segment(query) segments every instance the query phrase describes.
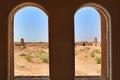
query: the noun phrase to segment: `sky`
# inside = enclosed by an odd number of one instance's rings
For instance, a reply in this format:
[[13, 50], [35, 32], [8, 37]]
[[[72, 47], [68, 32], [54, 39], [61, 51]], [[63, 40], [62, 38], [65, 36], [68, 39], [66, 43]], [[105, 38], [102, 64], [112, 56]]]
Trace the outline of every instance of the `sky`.
[[74, 24], [75, 30], [75, 40], [76, 42], [83, 41], [89, 41], [89, 42], [93, 41], [94, 38], [97, 37], [97, 39], [100, 43], [101, 39], [101, 22], [100, 15], [96, 9], [91, 7], [85, 7], [80, 9], [75, 13], [74, 18], [75, 23], [74, 21], [75, 26]]
[[[27, 42], [48, 42], [48, 17], [46, 13], [40, 9], [35, 7], [29, 6], [30, 7], [26, 7], [21, 9], [15, 14], [14, 19], [14, 42], [19, 42], [21, 38], [24, 38], [24, 41]], [[98, 41], [101, 41], [101, 26], [100, 22], [101, 24], [100, 16], [96, 9], [95, 9], [91, 7], [84, 7], [86, 8], [82, 8], [77, 11], [74, 16], [74, 22], [75, 26], [74, 24], [75, 30], [75, 40], [76, 42], [85, 41], [93, 41], [94, 38], [97, 37]]]
[[24, 38], [24, 41], [27, 42], [48, 42], [48, 17], [45, 12], [44, 13], [41, 9], [34, 7], [33, 7], [29, 6], [31, 7], [26, 7], [20, 10], [15, 14], [14, 21], [14, 42], [19, 42], [21, 38]]

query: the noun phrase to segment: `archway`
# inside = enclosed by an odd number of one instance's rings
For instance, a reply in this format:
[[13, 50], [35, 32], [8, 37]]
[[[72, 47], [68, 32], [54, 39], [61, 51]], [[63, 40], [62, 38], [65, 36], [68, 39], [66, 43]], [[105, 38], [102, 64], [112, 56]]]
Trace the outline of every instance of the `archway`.
[[48, 41], [49, 43], [48, 30], [48, 17], [44, 8], [36, 4], [32, 3], [23, 3], [25, 4], [18, 5], [11, 13], [9, 17], [9, 53], [9, 65], [8, 70], [9, 68], [9, 73], [8, 73], [10, 78], [13, 79], [16, 77], [22, 76], [31, 77], [45, 76], [49, 76], [49, 52], [48, 45], [49, 47]]
[[[80, 7], [80, 9], [78, 11], [81, 9], [88, 7], [94, 8], [98, 13], [100, 15], [101, 21], [100, 23], [101, 27], [100, 26], [101, 30], [101, 37], [100, 35], [101, 39], [101, 43], [98, 42], [97, 45], [99, 45], [101, 48], [101, 58], [102, 56], [101, 60], [101, 62], [99, 58], [96, 60], [102, 63], [101, 64], [101, 74], [99, 75], [94, 75], [96, 74], [92, 75], [81, 75], [83, 76], [79, 75], [77, 76], [82, 77], [84, 76], [86, 78], [87, 76], [87, 78], [91, 77], [95, 78], [93, 77], [97, 78], [95, 77], [105, 79], [107, 78], [112, 79], [111, 76], [111, 68], [112, 70], [111, 65], [111, 39], [110, 41], [111, 37], [111, 31], [110, 20], [110, 16], [106, 10], [102, 7], [96, 4], [90, 3], [88, 4], [86, 4]], [[92, 57], [92, 54], [95, 58], [95, 54], [94, 56], [95, 52], [94, 55], [92, 52], [91, 55]], [[85, 54], [84, 58], [87, 58], [88, 57], [88, 54], [87, 57], [86, 56]], [[90, 42], [91, 45], [95, 45], [94, 44]], [[91, 30], [90, 27], [89, 30]], [[87, 35], [90, 36], [90, 34]], [[89, 64], [88, 66], [90, 67]], [[94, 37], [96, 37], [95, 35]], [[76, 33], [75, 34], [76, 36]], [[76, 39], [75, 40], [76, 42]], [[76, 51], [76, 48], [75, 49]], [[77, 67], [77, 64], [76, 65]]]

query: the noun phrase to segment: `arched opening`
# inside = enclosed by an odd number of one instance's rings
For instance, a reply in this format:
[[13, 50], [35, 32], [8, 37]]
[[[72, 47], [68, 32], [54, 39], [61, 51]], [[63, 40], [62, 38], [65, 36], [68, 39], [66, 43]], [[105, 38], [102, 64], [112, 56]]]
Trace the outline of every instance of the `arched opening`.
[[[96, 47], [96, 43], [97, 44], [101, 43], [101, 22], [99, 13], [94, 8], [90, 7], [86, 7], [82, 8], [76, 12], [75, 17], [75, 40], [77, 44], [83, 43], [82, 46], [80, 45], [75, 46], [75, 53], [76, 53], [75, 58], [76, 68], [75, 66], [76, 75], [81, 76], [99, 75], [101, 75], [101, 46]], [[95, 43], [95, 47], [94, 45]], [[98, 59], [99, 57], [99, 61]]]
[[[85, 4], [76, 12], [74, 17], [75, 25], [75, 59], [75, 76], [85, 78], [95, 78], [108, 79], [106, 78], [112, 79], [111, 76], [111, 42], [111, 36], [110, 21], [110, 17], [108, 13], [105, 9], [98, 5], [94, 4]], [[77, 45], [82, 43], [84, 42], [87, 45], [85, 46]]]
[[30, 77], [37, 78], [35, 77], [41, 78], [38, 76], [49, 76], [49, 45], [48, 28], [48, 17], [47, 15], [39, 5], [32, 3], [27, 3], [20, 5], [16, 7], [10, 15], [9, 20], [9, 54], [10, 52], [9, 57], [9, 78], [14, 79], [14, 78], [23, 77]]

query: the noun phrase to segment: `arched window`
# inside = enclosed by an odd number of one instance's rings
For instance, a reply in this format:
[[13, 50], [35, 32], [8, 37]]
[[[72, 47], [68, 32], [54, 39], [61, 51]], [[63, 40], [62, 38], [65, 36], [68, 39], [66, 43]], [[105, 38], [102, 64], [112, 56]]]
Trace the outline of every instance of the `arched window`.
[[85, 78], [96, 78], [103, 79], [110, 78], [111, 73], [109, 73], [111, 68], [110, 67], [110, 59], [111, 55], [110, 48], [111, 44], [110, 43], [110, 27], [109, 22], [110, 24], [110, 19], [109, 15], [106, 10], [102, 9], [102, 7], [95, 4], [88, 4], [84, 5], [76, 12], [74, 18], [75, 24], [74, 28], [75, 26], [74, 32], [75, 30], [75, 76]]
[[[101, 43], [101, 22], [99, 13], [94, 8], [88, 7], [84, 7], [86, 8], [82, 8], [76, 12], [75, 17], [75, 38], [76, 44], [79, 44], [76, 46], [75, 47], [75, 51], [76, 55], [75, 58], [76, 68], [75, 66], [76, 70], [76, 75], [82, 76], [95, 75], [101, 75], [101, 46], [99, 44], [102, 44]], [[98, 47], [97, 45], [96, 45], [94, 44], [98, 44]], [[79, 45], [80, 44], [82, 43], [82, 45]]]
[[[25, 4], [25, 6], [20, 7], [14, 11], [13, 12], [10, 17], [9, 20], [10, 25], [9, 26], [9, 44], [10, 50], [9, 48], [10, 54], [10, 58], [9, 56], [10, 64], [9, 62], [10, 71], [9, 75], [12, 79], [17, 77], [18, 78], [19, 76], [24, 77], [24, 76], [28, 77], [33, 76], [33, 77], [44, 76], [49, 76], [49, 47], [48, 41], [49, 43], [48, 30], [48, 17], [46, 13], [41, 9], [40, 10], [39, 5], [34, 4], [30, 3], [32, 4]], [[34, 5], [36, 6], [33, 6]], [[10, 29], [11, 28], [13, 29]]]

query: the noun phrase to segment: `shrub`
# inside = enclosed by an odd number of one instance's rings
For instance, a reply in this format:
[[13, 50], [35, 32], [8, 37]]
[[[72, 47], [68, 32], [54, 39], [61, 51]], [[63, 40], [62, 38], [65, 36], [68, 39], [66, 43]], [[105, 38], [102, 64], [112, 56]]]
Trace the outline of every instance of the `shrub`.
[[91, 56], [92, 58], [96, 56], [95, 55], [94, 52], [91, 52]]
[[18, 55], [20, 56], [26, 56], [26, 54], [22, 53], [20, 54]]
[[43, 63], [48, 63], [48, 57], [46, 56], [42, 56], [41, 55], [40, 60], [42, 60]]
[[101, 64], [102, 62], [101, 57], [98, 57], [98, 55], [95, 59], [97, 64]]
[[25, 58], [28, 62], [31, 62], [32, 60], [32, 56], [28, 55], [26, 55]]
[[41, 56], [44, 55], [48, 55], [48, 53], [44, 50], [42, 48], [39, 52], [40, 57]]

